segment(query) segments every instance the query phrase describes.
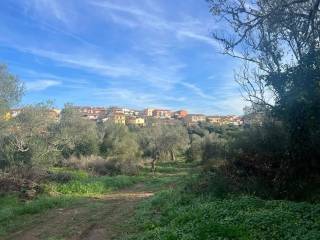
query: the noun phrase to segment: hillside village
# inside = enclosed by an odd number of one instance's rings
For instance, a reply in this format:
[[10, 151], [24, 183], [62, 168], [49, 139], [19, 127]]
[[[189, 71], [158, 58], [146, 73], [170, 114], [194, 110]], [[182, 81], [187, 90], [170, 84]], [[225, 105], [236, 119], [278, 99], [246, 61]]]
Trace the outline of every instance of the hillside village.
[[[244, 124], [244, 118], [236, 115], [227, 115], [225, 116], [221, 115], [207, 116], [203, 114], [190, 114], [185, 110], [174, 111], [167, 109], [159, 109], [147, 108], [143, 110], [137, 110], [119, 107], [102, 107], [80, 106], [73, 107], [79, 111], [80, 117], [99, 122], [112, 122], [117, 124], [128, 125], [143, 127], [149, 124], [155, 125], [155, 124], [159, 123], [167, 125], [175, 125], [181, 123], [181, 122], [187, 126], [195, 125], [201, 122], [205, 122], [218, 125], [231, 125], [240, 126]], [[48, 116], [52, 117], [59, 121], [61, 109], [52, 109], [48, 111]], [[16, 117], [24, 108], [19, 109], [13, 109], [7, 114], [6, 118]]]

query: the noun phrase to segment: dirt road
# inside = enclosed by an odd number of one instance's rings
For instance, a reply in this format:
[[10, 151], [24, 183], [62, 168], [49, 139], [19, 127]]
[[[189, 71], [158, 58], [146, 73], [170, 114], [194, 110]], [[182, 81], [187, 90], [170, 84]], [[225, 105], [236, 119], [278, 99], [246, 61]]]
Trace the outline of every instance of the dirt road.
[[143, 199], [152, 196], [154, 193], [146, 191], [143, 184], [138, 184], [133, 187], [102, 196], [98, 198], [89, 198], [69, 208], [49, 210], [47, 213], [35, 217], [28, 227], [5, 238], [5, 240], [102, 240], [106, 240], [118, 238], [130, 230], [126, 222], [133, 216], [135, 207]]

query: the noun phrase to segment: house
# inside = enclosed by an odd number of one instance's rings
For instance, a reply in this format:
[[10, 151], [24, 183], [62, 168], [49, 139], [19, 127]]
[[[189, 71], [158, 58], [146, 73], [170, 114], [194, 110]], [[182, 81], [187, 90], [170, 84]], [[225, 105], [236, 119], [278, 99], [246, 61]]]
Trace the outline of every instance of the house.
[[206, 121], [206, 116], [202, 114], [189, 114], [183, 119], [187, 126], [195, 125], [199, 123], [199, 122], [203, 122]]
[[6, 121], [10, 121], [8, 120], [12, 119], [12, 116], [10, 112], [8, 112], [4, 113], [4, 115], [2, 116], [2, 120]]
[[96, 120], [107, 113], [106, 109], [101, 107], [74, 107], [80, 112], [81, 116], [86, 118], [90, 120]]
[[124, 114], [124, 112], [123, 108], [117, 107], [111, 107], [108, 109], [108, 113], [109, 115], [116, 114]]
[[21, 113], [22, 109], [11, 109], [10, 111], [11, 117], [16, 117], [17, 116]]
[[124, 114], [122, 113], [114, 113], [116, 114], [111, 114], [109, 118], [109, 122], [110, 121], [116, 124], [120, 124], [125, 125], [126, 123], [126, 119]]
[[234, 125], [239, 126], [243, 124], [243, 121], [241, 117], [233, 115], [228, 115], [230, 116], [208, 116], [207, 118], [207, 122], [212, 124], [225, 125]]
[[142, 127], [145, 126], [145, 119], [140, 117], [127, 117], [126, 122], [127, 125], [133, 125]]
[[188, 114], [189, 113], [185, 110], [180, 110], [175, 112], [174, 111], [173, 116], [174, 118], [179, 119], [185, 118]]
[[60, 109], [49, 109], [48, 112], [48, 116], [56, 121], [59, 121], [60, 117], [61, 111]]
[[171, 118], [171, 111], [169, 110], [160, 109], [157, 109], [153, 110], [152, 116], [156, 118]]
[[222, 120], [223, 117], [221, 116], [208, 116], [206, 119], [208, 123], [215, 124], [220, 124]]
[[146, 108], [148, 109], [144, 109], [144, 116], [149, 117], [153, 116], [153, 111], [155, 110], [151, 108]]

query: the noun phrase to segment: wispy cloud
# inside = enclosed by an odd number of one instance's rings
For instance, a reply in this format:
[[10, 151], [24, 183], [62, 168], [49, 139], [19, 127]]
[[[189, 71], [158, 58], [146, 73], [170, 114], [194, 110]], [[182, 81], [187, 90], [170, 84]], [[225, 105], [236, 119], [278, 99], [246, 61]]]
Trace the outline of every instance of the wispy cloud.
[[126, 76], [135, 75], [135, 70], [129, 67], [121, 66], [113, 64], [110, 64], [106, 61], [98, 57], [90, 55], [76, 54], [77, 53], [71, 54], [63, 53], [55, 51], [51, 51], [39, 49], [31, 48], [26, 48], [16, 47], [20, 50], [31, 54], [49, 59], [58, 62], [65, 64], [69, 66], [77, 68], [81, 68], [92, 71], [98, 73], [102, 75], [114, 77]]
[[[82, 103], [87, 102], [144, 107], [149, 106], [175, 108], [189, 108], [194, 112], [231, 111], [242, 108], [236, 101], [234, 88], [221, 73], [226, 66], [216, 61], [218, 57], [207, 58], [203, 55], [212, 55], [220, 49], [219, 44], [211, 38], [208, 23], [202, 19], [207, 9], [201, 9], [202, 13], [198, 16], [196, 1], [188, 1], [178, 6], [170, 1], [144, 0], [89, 0], [83, 1], [73, 0], [62, 2], [58, 0], [29, 0], [20, 4], [26, 6], [26, 12], [20, 13], [21, 19], [14, 19], [8, 15], [7, 21], [0, 25], [0, 48], [9, 52], [8, 57], [13, 53], [20, 57], [11, 61], [34, 70], [29, 71], [17, 70], [22, 80], [26, 80], [28, 91], [33, 91], [34, 100], [42, 98], [50, 91], [40, 92], [43, 90], [55, 87], [60, 90], [52, 89], [61, 102], [74, 100]], [[230, 65], [226, 71], [230, 72]], [[32, 98], [30, 93], [27, 97]]]
[[178, 31], [178, 37], [183, 38], [187, 38], [203, 42], [212, 46], [217, 49], [221, 49], [221, 47], [219, 43], [215, 40], [212, 38], [205, 35], [199, 34], [195, 32], [188, 30], [180, 30], [182, 31]]
[[216, 98], [211, 95], [204, 93], [202, 89], [201, 89], [195, 85], [190, 83], [184, 82], [180, 82], [179, 84], [187, 88], [197, 95], [204, 99], [211, 100], [216, 100]]
[[56, 86], [61, 84], [61, 82], [59, 81], [47, 79], [45, 80], [40, 80], [28, 82], [26, 82], [26, 87], [28, 91], [41, 91], [51, 87]]
[[[169, 35], [173, 33], [178, 39], [187, 38], [205, 43], [210, 45], [215, 48], [220, 50], [220, 46], [213, 38], [209, 37], [209, 32], [203, 25], [200, 21], [189, 16], [179, 20], [168, 20], [165, 16], [161, 15], [164, 13], [152, 12], [151, 14], [149, 9], [136, 8], [134, 5], [126, 5], [113, 2], [101, 1], [95, 1], [90, 4], [106, 9], [109, 16], [115, 23], [128, 26], [129, 27], [143, 27], [158, 31], [167, 31]], [[117, 15], [113, 13], [116, 12], [127, 13], [127, 15]]]

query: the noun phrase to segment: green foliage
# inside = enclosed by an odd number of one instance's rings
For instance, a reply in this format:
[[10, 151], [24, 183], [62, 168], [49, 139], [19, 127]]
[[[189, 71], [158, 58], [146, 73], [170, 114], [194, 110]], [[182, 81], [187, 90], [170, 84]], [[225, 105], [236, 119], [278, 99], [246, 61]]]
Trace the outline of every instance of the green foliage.
[[130, 186], [136, 183], [142, 179], [141, 177], [137, 176], [136, 177], [123, 175], [113, 176], [112, 177], [108, 176], [96, 177], [79, 175], [82, 176], [65, 183], [61, 183], [53, 182], [46, 184], [46, 191], [53, 193], [57, 193], [65, 195], [78, 196], [91, 196], [104, 194], [122, 188]]
[[187, 149], [186, 154], [187, 160], [190, 162], [196, 161], [200, 162], [202, 160], [203, 150], [203, 138], [196, 134], [191, 134], [190, 137], [190, 147]]
[[32, 201], [24, 202], [20, 201], [17, 196], [13, 195], [9, 195], [0, 197], [0, 236], [5, 234], [5, 233], [16, 226], [14, 226], [18, 221], [23, 220], [23, 217], [29, 215], [43, 212], [49, 209], [53, 208], [62, 207], [66, 207], [75, 202], [77, 200], [74, 198], [69, 196], [69, 197], [64, 196], [54, 197], [44, 195], [40, 196]]
[[279, 1], [275, 0], [263, 1], [229, 0], [224, 1], [216, 0], [208, 0], [211, 12], [217, 21], [221, 21], [230, 28], [228, 34], [214, 33], [214, 38], [222, 43], [227, 53], [233, 56], [236, 50], [238, 58], [245, 60], [241, 72], [235, 76], [243, 91], [245, 98], [252, 103], [252, 107], [260, 109], [256, 115], [257, 129], [261, 124], [260, 117], [264, 115], [271, 115], [270, 121], [282, 126], [273, 126], [268, 129], [263, 126], [257, 131], [252, 131], [253, 139], [245, 142], [251, 142], [252, 146], [243, 146], [240, 161], [235, 165], [248, 175], [259, 178], [274, 191], [272, 194], [282, 198], [305, 199], [306, 187], [318, 192], [320, 167], [319, 159], [320, 155], [318, 144], [320, 140], [320, 77], [320, 55], [319, 44], [320, 28], [319, 1]]
[[20, 102], [22, 96], [24, 91], [24, 87], [23, 83], [19, 80], [19, 78], [10, 73], [6, 65], [0, 64], [0, 114], [1, 112], [2, 114], [1, 109], [8, 108], [13, 106]]
[[4, 137], [0, 139], [1, 146], [0, 153], [3, 167], [10, 167], [19, 165], [38, 166], [45, 166], [54, 164], [54, 162], [59, 155], [59, 153], [54, 143], [56, 138], [50, 129], [56, 124], [54, 118], [49, 115], [49, 112], [52, 107], [49, 102], [24, 107], [19, 115], [9, 121], [10, 129]]
[[97, 127], [95, 123], [89, 120], [85, 119], [81, 117], [79, 111], [71, 105], [67, 104], [64, 108], [61, 113], [61, 118], [58, 125], [54, 131], [59, 141], [59, 148], [62, 152], [63, 155], [66, 159], [72, 155], [81, 156], [81, 155], [86, 156], [98, 153], [99, 137], [97, 131]]
[[320, 205], [314, 205], [306, 203], [296, 203], [285, 201], [267, 201], [257, 198], [244, 196], [225, 199], [218, 199], [207, 196], [197, 197], [193, 195], [174, 191], [163, 191], [141, 205], [136, 220], [140, 232], [128, 238], [130, 239], [157, 239], [161, 240], [172, 239], [190, 240], [221, 239], [251, 239], [255, 240], [278, 239], [318, 239], [320, 236], [319, 225], [320, 227]]
[[124, 174], [136, 174], [138, 170], [137, 165], [141, 155], [141, 151], [137, 142], [137, 135], [133, 132], [129, 131], [128, 127], [120, 124], [106, 123], [104, 127], [104, 134], [102, 142], [100, 146], [100, 150], [102, 155], [108, 159], [108, 164], [107, 168], [112, 169], [116, 172], [118, 171]]

